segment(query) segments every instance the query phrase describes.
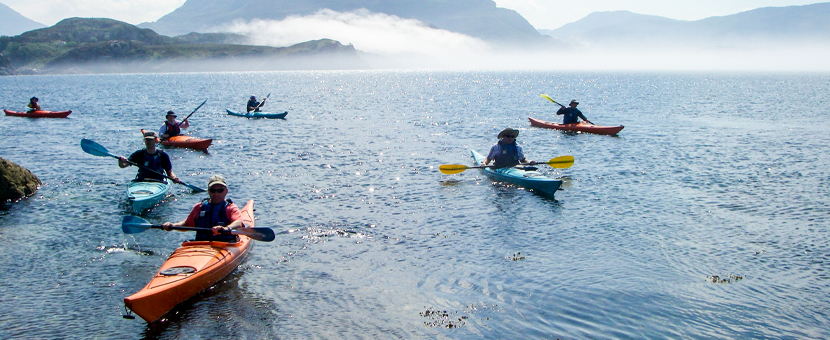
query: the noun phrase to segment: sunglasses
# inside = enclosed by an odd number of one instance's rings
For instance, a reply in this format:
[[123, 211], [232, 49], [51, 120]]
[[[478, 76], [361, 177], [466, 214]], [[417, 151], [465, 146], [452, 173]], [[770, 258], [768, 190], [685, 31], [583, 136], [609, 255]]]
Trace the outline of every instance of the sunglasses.
[[518, 136], [512, 135], [504, 135], [504, 138], [514, 138], [514, 139]]
[[215, 188], [217, 189], [210, 188], [209, 191], [211, 193], [221, 193], [225, 191], [227, 189], [223, 188]]

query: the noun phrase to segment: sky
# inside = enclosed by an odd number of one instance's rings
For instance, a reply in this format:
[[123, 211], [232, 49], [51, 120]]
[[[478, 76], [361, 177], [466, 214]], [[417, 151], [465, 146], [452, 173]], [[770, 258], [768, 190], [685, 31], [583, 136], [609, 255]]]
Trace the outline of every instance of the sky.
[[[603, 11], [627, 10], [635, 13], [660, 16], [681, 20], [697, 20], [712, 16], [722, 16], [762, 7], [778, 7], [825, 2], [829, 0], [709, 0], [629, 0], [625, 1], [613, 0], [495, 0], [497, 6], [514, 10], [523, 16], [537, 29], [554, 29], [578, 20], [593, 12]], [[25, 16], [40, 23], [50, 26], [65, 18], [72, 17], [85, 17], [110, 18], [133, 24], [154, 21], [181, 6], [186, 0], [0, 0], [4, 4]]]

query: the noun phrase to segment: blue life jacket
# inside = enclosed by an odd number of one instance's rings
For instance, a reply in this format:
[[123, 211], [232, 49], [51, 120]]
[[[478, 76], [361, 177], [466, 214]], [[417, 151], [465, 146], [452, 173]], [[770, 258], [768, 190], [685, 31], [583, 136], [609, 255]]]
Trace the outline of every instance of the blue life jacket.
[[[210, 229], [214, 226], [227, 226], [230, 222], [227, 217], [226, 207], [233, 202], [229, 199], [217, 204], [213, 204], [209, 203], [209, 199], [204, 199], [201, 205], [199, 215], [196, 221], [196, 227]], [[205, 231], [197, 231], [195, 241], [202, 241], [236, 242], [237, 238], [234, 234], [220, 234], [214, 236], [212, 231], [207, 230]]]
[[172, 136], [176, 136], [180, 135], [181, 131], [181, 130], [178, 124], [172, 124], [168, 122], [170, 121], [166, 121], [164, 122], [167, 127], [166, 134], [172, 137]]
[[520, 164], [520, 160], [516, 142], [511, 144], [507, 145], [502, 142], [504, 141], [499, 141], [498, 144], [501, 152], [497, 153], [494, 157], [493, 164], [495, 168], [499, 168], [510, 167]]
[[[162, 156], [161, 158], [162, 152], [158, 149], [155, 155], [150, 155], [145, 148], [143, 158], [143, 166], [150, 169], [154, 170], [160, 173], [164, 173], [165, 170], [162, 167], [161, 162]], [[150, 180], [163, 181], [164, 177], [154, 172], [139, 168], [136, 180], [142, 181], [143, 180]]]

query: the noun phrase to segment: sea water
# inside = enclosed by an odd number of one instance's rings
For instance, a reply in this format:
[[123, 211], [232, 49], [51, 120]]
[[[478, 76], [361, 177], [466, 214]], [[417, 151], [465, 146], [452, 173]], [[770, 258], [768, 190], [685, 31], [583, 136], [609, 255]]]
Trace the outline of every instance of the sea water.
[[[29, 76], [0, 77], [0, 104], [19, 111], [35, 95], [45, 110], [74, 110], [68, 119], [0, 118], [0, 156], [29, 169], [44, 182], [37, 195], [0, 208], [0, 338], [151, 338], [346, 339], [409, 338], [490, 339], [719, 338], [830, 338], [830, 250], [828, 230], [830, 194], [830, 74], [633, 73], [388, 71], [298, 71], [292, 72]], [[123, 318], [123, 298], [141, 289], [189, 233], [154, 230], [125, 236], [120, 227], [121, 218], [130, 213], [125, 190], [137, 169], [120, 169], [113, 158], [88, 155], [78, 145], [82, 138], [92, 139], [116, 155], [127, 155], [143, 146], [139, 129], [158, 129], [170, 108], [182, 119], [207, 98], [207, 103], [190, 118], [189, 135], [214, 139], [208, 153], [167, 147], [176, 174], [189, 184], [204, 187], [212, 174], [226, 176], [234, 203], [256, 200], [256, 226], [274, 228], [277, 240], [256, 243], [247, 262], [223, 281], [179, 306], [157, 325]], [[568, 169], [539, 168], [545, 175], [565, 181], [554, 197], [491, 181], [476, 170], [445, 176], [437, 170], [441, 164], [471, 164], [470, 151], [487, 152], [507, 126], [520, 130], [518, 140], [528, 158], [539, 161], [572, 154], [576, 163]], [[626, 126], [618, 136], [575, 134], [530, 127], [527, 117], [559, 122], [555, 105], [539, 97], [544, 92], [560, 102], [579, 99], [582, 112], [595, 124]], [[141, 216], [153, 223], [183, 220], [195, 202], [206, 197], [177, 185], [163, 203]], [[248, 97], [270, 94], [263, 111], [289, 113], [285, 120], [257, 120], [225, 115], [225, 109], [241, 110]]]

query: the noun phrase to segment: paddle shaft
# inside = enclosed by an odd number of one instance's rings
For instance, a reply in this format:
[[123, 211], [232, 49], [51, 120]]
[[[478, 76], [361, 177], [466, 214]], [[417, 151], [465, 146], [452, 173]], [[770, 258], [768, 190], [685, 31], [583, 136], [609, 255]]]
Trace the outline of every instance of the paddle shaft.
[[[245, 235], [259, 241], [271, 242], [274, 238], [274, 232], [269, 228], [241, 228], [219, 232], [224, 234]], [[172, 230], [191, 231], [212, 231], [212, 228], [182, 227], [176, 226], [172, 226], [168, 228]], [[144, 224], [140, 225], [136, 224], [126, 224], [130, 227], [164, 229], [163, 225], [156, 225]]]
[[191, 116], [200, 108], [205, 104], [207, 100], [205, 100], [195, 109], [187, 116], [180, 122], [176, 125], [180, 125], [179, 126], [182, 124]]

